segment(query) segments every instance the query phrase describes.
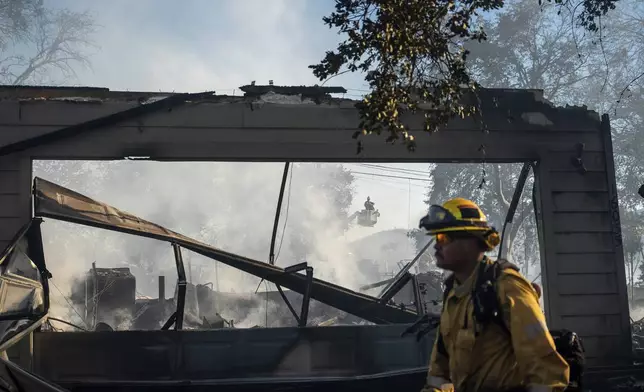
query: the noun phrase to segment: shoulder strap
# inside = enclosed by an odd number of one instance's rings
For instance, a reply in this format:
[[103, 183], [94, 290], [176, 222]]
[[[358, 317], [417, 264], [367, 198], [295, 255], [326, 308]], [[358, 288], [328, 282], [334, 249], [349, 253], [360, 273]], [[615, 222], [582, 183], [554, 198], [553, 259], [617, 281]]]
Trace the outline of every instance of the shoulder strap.
[[501, 270], [510, 269], [512, 269], [518, 272], [520, 272], [520, 268], [516, 265], [505, 259], [499, 259], [494, 262], [494, 263], [499, 265], [501, 268]]
[[491, 263], [483, 262], [479, 265], [479, 270], [476, 282], [473, 288], [472, 296], [474, 317], [477, 322], [483, 326], [494, 322], [509, 334], [510, 332], [504, 320], [502, 309], [497, 293], [497, 281], [505, 269], [513, 269], [519, 272], [519, 268], [514, 264], [502, 258]]

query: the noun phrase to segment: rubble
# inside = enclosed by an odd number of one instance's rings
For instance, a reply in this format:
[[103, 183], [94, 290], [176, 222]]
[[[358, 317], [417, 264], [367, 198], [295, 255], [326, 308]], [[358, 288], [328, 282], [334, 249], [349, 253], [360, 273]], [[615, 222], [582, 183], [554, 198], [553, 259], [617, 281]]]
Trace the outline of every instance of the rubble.
[[631, 325], [632, 336], [633, 348], [633, 353], [635, 358], [640, 360], [644, 360], [644, 318], [637, 321], [633, 321]]
[[585, 376], [585, 382], [588, 391], [644, 392], [644, 368], [641, 364], [644, 360], [644, 317], [631, 323], [633, 350], [633, 354], [635, 365], [628, 367], [622, 367], [617, 369], [593, 370], [589, 370]]

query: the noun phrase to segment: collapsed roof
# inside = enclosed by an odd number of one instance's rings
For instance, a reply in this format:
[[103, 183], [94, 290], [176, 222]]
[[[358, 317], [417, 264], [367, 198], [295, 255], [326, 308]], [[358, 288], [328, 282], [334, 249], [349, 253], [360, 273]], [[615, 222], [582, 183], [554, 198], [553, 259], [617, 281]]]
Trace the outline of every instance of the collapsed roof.
[[322, 280], [313, 278], [309, 281], [306, 275], [296, 272], [303, 269], [301, 265], [283, 268], [221, 250], [158, 225], [43, 179], [36, 177], [34, 181], [34, 212], [37, 217], [45, 217], [164, 241], [172, 244], [177, 252], [178, 247], [184, 248], [256, 276], [304, 295], [309, 294], [311, 298], [376, 324], [413, 323], [418, 317], [417, 312], [390, 305], [378, 298], [356, 292]]

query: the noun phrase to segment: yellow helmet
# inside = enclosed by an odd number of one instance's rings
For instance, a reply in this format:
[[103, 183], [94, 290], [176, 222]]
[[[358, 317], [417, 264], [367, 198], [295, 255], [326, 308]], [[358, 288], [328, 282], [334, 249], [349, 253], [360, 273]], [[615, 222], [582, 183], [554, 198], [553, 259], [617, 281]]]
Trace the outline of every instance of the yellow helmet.
[[455, 198], [447, 201], [442, 206], [436, 205], [431, 205], [428, 214], [420, 220], [419, 227], [427, 230], [429, 235], [435, 235], [440, 233], [455, 232], [468, 232], [481, 238], [486, 244], [490, 250], [495, 248], [500, 242], [500, 236], [494, 227], [490, 226], [484, 213], [474, 202], [463, 198]]

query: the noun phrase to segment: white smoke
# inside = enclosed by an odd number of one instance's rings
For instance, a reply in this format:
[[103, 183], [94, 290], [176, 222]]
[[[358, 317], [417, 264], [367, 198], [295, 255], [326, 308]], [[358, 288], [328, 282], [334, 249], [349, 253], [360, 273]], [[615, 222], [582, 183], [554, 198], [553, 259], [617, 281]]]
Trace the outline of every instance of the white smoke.
[[[227, 251], [262, 261], [268, 261], [270, 240], [284, 164], [279, 163], [168, 163], [133, 161], [105, 162], [58, 162], [34, 162], [34, 175], [60, 184], [83, 194]], [[350, 211], [337, 209], [340, 202], [351, 205], [351, 189], [343, 190], [341, 166], [336, 164], [294, 164], [287, 186], [276, 242], [277, 264], [282, 267], [305, 261], [314, 267], [314, 276], [353, 289], [367, 283], [359, 271], [344, 231]], [[176, 278], [175, 262], [170, 244], [158, 241], [46, 219], [43, 228], [47, 263], [53, 274], [52, 301], [53, 314], [79, 322], [80, 315], [70, 307], [68, 299], [72, 278], [84, 274], [95, 261], [98, 267], [130, 267], [137, 280], [138, 295], [157, 297], [157, 275], [167, 275], [166, 294], [172, 295]], [[211, 282], [217, 290], [241, 293], [253, 292], [257, 287], [259, 279], [212, 260], [184, 250], [183, 254], [188, 276], [194, 284]], [[257, 317], [249, 317], [236, 325], [263, 325], [265, 309], [263, 304], [257, 311]]]

